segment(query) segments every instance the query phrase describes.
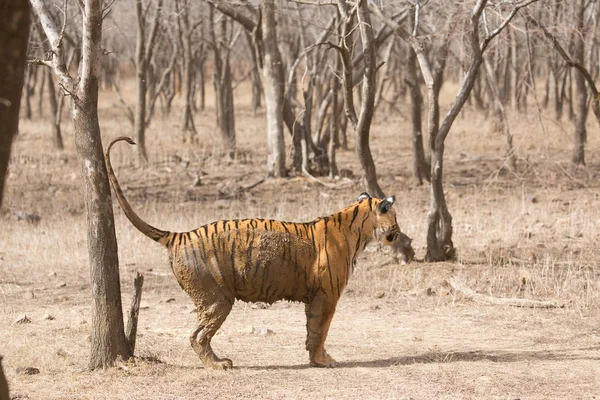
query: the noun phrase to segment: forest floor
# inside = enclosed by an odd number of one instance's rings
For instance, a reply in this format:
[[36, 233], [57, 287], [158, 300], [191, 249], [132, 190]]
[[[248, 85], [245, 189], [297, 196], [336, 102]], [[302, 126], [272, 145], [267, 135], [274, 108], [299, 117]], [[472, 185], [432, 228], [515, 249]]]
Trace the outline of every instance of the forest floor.
[[[111, 370], [88, 372], [91, 299], [83, 197], [70, 120], [64, 117], [65, 152], [53, 151], [48, 119], [24, 120], [14, 149], [1, 221], [0, 258], [0, 351], [13, 397], [24, 399], [410, 399], [492, 398], [509, 399], [600, 399], [600, 223], [600, 141], [596, 125], [589, 124], [586, 168], [574, 168], [569, 164], [572, 130], [569, 121], [555, 121], [545, 114], [540, 122], [533, 106], [528, 114], [510, 115], [519, 167], [515, 172], [506, 168], [504, 136], [489, 130], [482, 114], [467, 110], [457, 121], [446, 142], [445, 189], [453, 223], [457, 262], [423, 263], [429, 191], [412, 177], [411, 127], [405, 116], [383, 110], [373, 124], [371, 143], [381, 185], [387, 194], [396, 194], [399, 225], [413, 240], [418, 260], [401, 266], [386, 249], [373, 244], [362, 256], [336, 311], [327, 342], [328, 351], [340, 364], [334, 369], [310, 369], [305, 345], [304, 305], [282, 301], [265, 308], [238, 302], [212, 343], [217, 354], [233, 359], [235, 369], [226, 372], [205, 370], [189, 345], [188, 336], [194, 325], [193, 305], [171, 275], [165, 250], [136, 231], [114, 202], [124, 306], [129, 306], [135, 269], [145, 274], [135, 359]], [[336, 211], [353, 202], [362, 189], [354, 142], [349, 135], [349, 150], [338, 151], [339, 166], [354, 173], [349, 178], [321, 179], [327, 187], [303, 177], [269, 179], [248, 190], [244, 189], [264, 178], [266, 147], [264, 112], [252, 117], [244, 94], [237, 97], [237, 157], [226, 161], [219, 146], [211, 109], [195, 116], [201, 141], [197, 145], [182, 144], [177, 111], [169, 118], [157, 117], [148, 130], [149, 167], [139, 169], [134, 148], [121, 143], [115, 148], [113, 165], [127, 197], [143, 219], [162, 229], [188, 230], [218, 219], [256, 217], [304, 221]], [[555, 309], [525, 308], [480, 304], [453, 290], [447, 283], [455, 275], [476, 291], [493, 297], [550, 300], [566, 305]], [[102, 92], [100, 116], [104, 143], [132, 131], [113, 93]], [[39, 374], [24, 374], [22, 367], [37, 367]], [[29, 323], [16, 323], [25, 314]]]

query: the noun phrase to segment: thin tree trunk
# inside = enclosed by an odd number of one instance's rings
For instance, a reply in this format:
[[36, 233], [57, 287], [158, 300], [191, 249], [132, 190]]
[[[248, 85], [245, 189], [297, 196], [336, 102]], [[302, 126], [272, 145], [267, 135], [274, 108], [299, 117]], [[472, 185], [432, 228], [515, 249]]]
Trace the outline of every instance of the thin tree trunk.
[[[574, 71], [575, 91], [575, 98], [574, 145], [572, 158], [572, 162], [576, 165], [585, 165], [586, 122], [587, 116], [587, 90], [584, 75], [578, 71]], [[574, 58], [577, 63], [582, 66], [584, 65], [584, 51], [585, 47], [584, 22], [585, 0], [577, 0], [575, 12], [575, 16], [576, 30], [574, 34]]]
[[374, 38], [368, 7], [364, 0], [359, 0], [359, 5], [357, 13], [358, 18], [363, 49], [364, 65], [364, 76], [362, 86], [362, 91], [361, 108], [357, 124], [355, 128], [355, 137], [357, 148], [357, 152], [361, 166], [365, 175], [365, 185], [368, 192], [380, 198], [384, 198], [385, 195], [378, 183], [375, 164], [371, 153], [369, 141], [370, 139], [370, 129], [374, 112], [374, 106], [376, 86], [376, 54], [373, 42]]
[[332, 110], [330, 118], [330, 130], [328, 146], [329, 176], [331, 178], [336, 178], [339, 174], [336, 159], [336, 147], [339, 142], [340, 120], [340, 114], [338, 113], [339, 105], [339, 96], [340, 83], [338, 78], [341, 74], [341, 67], [339, 57], [336, 57], [336, 73], [331, 79], [333, 80], [332, 91]]
[[253, 116], [256, 116], [261, 105], [261, 97], [262, 89], [259, 68], [258, 62], [252, 41], [252, 35], [247, 30], [243, 30], [249, 47], [252, 64], [251, 80], [252, 84], [252, 104]]
[[31, 97], [33, 93], [35, 86], [34, 78], [35, 76], [36, 67], [32, 65], [28, 65], [26, 69], [25, 77], [24, 92], [24, 104], [23, 117], [28, 120], [31, 120], [32, 116], [31, 105]]
[[515, 29], [511, 27], [509, 30], [510, 34], [511, 56], [511, 63], [510, 86], [511, 86], [510, 93], [510, 99], [511, 107], [514, 111], [518, 109], [519, 97], [519, 77], [518, 46], [517, 40], [516, 36], [517, 34]]
[[424, 179], [430, 181], [430, 167], [426, 161], [423, 142], [422, 127], [422, 114], [423, 100], [417, 74], [417, 65], [416, 54], [413, 49], [409, 45], [406, 70], [411, 102], [412, 131], [413, 154], [413, 164], [415, 177], [417, 178], [419, 185], [422, 185]]
[[[59, 112], [62, 112], [62, 98], [61, 101], [61, 107], [59, 108], [53, 75], [53, 72], [49, 69], [46, 70], [47, 77], [48, 91], [48, 95], [51, 113], [52, 125], [52, 135], [54, 147], [59, 150], [64, 150], [64, 145], [61, 130]], [[58, 95], [62, 97], [62, 94], [58, 94]]]
[[183, 56], [182, 65], [182, 71], [181, 82], [183, 89], [184, 104], [182, 118], [182, 127], [183, 141], [193, 143], [197, 141], [197, 131], [194, 123], [192, 114], [193, 92], [193, 57], [191, 36], [195, 27], [190, 27], [189, 12], [188, 2], [182, 6], [179, 5], [179, 1], [175, 1], [175, 5], [178, 16], [177, 20], [179, 37]]
[[212, 43], [214, 67], [213, 82], [215, 93], [215, 102], [217, 126], [222, 140], [230, 155], [233, 155], [235, 147], [235, 119], [231, 70], [229, 59], [229, 44], [227, 38], [227, 19], [223, 16], [220, 21], [220, 27], [215, 26], [213, 7], [209, 7], [209, 33]]
[[46, 83], [46, 71], [42, 70], [41, 69], [40, 74], [41, 74], [40, 83], [38, 91], [38, 102], [37, 106], [38, 110], [38, 116], [39, 118], [43, 118], [43, 112], [44, 96], [43, 96]]
[[262, 25], [264, 60], [262, 73], [266, 107], [267, 121], [268, 152], [267, 167], [268, 175], [276, 177], [282, 177], [287, 175], [285, 164], [285, 150], [283, 130], [283, 104], [284, 80], [280, 53], [277, 44], [277, 39], [275, 17], [275, 9], [274, 0], [263, 0], [261, 5], [262, 15]]
[[145, 19], [141, 0], [135, 1], [137, 28], [135, 57], [136, 67], [136, 102], [134, 114], [134, 132], [137, 146], [138, 158], [142, 165], [146, 165], [148, 162], [147, 152], [145, 143], [146, 113], [147, 74], [148, 76], [146, 57]]
[[494, 114], [498, 114], [499, 122], [501, 126], [501, 130], [505, 134], [507, 142], [507, 151], [506, 156], [508, 164], [513, 171], [516, 171], [516, 159], [513, 146], [513, 140], [504, 106], [500, 98], [498, 85], [494, 77], [495, 76], [493, 68], [491, 64], [487, 58], [484, 59], [484, 64], [489, 86], [494, 106]]

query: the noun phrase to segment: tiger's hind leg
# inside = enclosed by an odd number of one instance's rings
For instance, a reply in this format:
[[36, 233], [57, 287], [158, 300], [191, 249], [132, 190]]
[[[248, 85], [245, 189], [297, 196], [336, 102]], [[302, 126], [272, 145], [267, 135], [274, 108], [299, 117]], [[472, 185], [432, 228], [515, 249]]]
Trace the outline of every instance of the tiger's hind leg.
[[231, 310], [232, 304], [224, 298], [222, 300], [208, 304], [198, 304], [198, 326], [190, 335], [190, 342], [192, 347], [202, 361], [206, 368], [219, 369], [223, 370], [232, 368], [233, 364], [230, 359], [217, 357], [211, 346], [211, 340], [223, 323]]
[[317, 367], [336, 367], [336, 361], [326, 352], [324, 344], [327, 337], [328, 332], [336, 307], [337, 299], [333, 300], [324, 295], [319, 295], [312, 299], [310, 303], [306, 304], [305, 308], [307, 319], [307, 333], [306, 348], [309, 352], [310, 365]]

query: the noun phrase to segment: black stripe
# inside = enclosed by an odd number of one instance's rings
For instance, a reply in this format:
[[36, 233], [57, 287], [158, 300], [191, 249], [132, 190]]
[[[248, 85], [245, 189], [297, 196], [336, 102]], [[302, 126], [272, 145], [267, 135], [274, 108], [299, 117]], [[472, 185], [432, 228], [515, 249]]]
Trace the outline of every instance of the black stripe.
[[205, 225], [202, 227], [204, 231], [204, 235], [207, 240], [208, 238], [208, 225]]
[[358, 215], [359, 207], [360, 206], [356, 205], [353, 211], [353, 216], [351, 220], [351, 222], [349, 226], [349, 229], [351, 229], [354, 222]]
[[247, 276], [249, 273], [251, 269], [252, 253], [253, 249], [254, 235], [252, 235], [248, 244], [247, 249], [246, 263], [245, 267], [246, 271], [245, 272], [244, 277], [247, 281]]
[[232, 221], [234, 222], [235, 229], [238, 230], [239, 230], [239, 221], [237, 220]]
[[363, 230], [364, 229], [364, 225], [367, 219], [369, 218], [370, 214], [367, 214], [363, 220], [361, 224], [361, 228], [359, 229]]
[[326, 268], [328, 269], [332, 294], [335, 294], [334, 291], [333, 279], [332, 274], [331, 266], [329, 261], [329, 257], [327, 245], [327, 227], [328, 219], [326, 216], [324, 219], [324, 249], [326, 257]]
[[288, 228], [287, 227], [287, 223], [285, 222], [280, 222], [283, 228], [287, 234], [290, 234], [290, 232]]
[[317, 247], [317, 243], [315, 237], [315, 226], [314, 224], [310, 224], [311, 239], [312, 241], [313, 247], [317, 253], [318, 255]]
[[[194, 267], [197, 271], [199, 274], [199, 266], [198, 255], [197, 257], [195, 246], [193, 240], [192, 242], [191, 234], [190, 237], [190, 247], [192, 251], [193, 259], [194, 263]], [[200, 239], [196, 231], [192, 231], [192, 233], [194, 233], [198, 239], [199, 241]], [[187, 247], [186, 250], [187, 252]]]
[[340, 227], [342, 226], [342, 212], [340, 212], [337, 214], [338, 218], [338, 222]]
[[189, 252], [188, 250], [188, 246], [184, 245], [183, 248], [185, 253], [186, 263], [186, 267], [189, 269], [193, 268], [192, 267], [190, 260]]
[[368, 199], [369, 210], [373, 211], [372, 210], [372, 205], [373, 199], [371, 198]]
[[235, 257], [236, 241], [234, 237], [232, 240], [230, 252], [231, 254], [231, 263], [233, 282], [233, 286], [234, 294], [237, 289], [236, 288], [236, 280], [237, 272], [235, 268]]

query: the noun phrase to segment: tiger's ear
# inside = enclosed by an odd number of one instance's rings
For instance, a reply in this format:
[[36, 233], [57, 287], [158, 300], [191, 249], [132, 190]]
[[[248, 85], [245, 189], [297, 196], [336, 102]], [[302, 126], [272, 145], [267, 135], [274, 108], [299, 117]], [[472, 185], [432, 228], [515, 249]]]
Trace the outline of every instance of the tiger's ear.
[[371, 197], [367, 192], [363, 192], [358, 196], [357, 201], [359, 202], [363, 200], [371, 198]]
[[393, 195], [381, 201], [378, 208], [379, 208], [380, 213], [387, 213], [390, 209], [394, 203], [396, 199], [397, 198]]

